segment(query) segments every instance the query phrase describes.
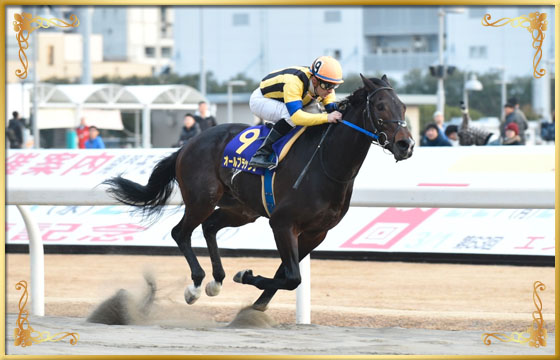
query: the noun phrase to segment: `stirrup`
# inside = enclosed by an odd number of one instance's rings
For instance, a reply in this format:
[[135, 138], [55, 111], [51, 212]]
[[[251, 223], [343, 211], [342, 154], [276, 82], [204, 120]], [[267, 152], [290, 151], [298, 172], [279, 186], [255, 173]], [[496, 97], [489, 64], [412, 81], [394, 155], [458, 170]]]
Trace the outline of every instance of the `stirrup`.
[[273, 155], [272, 153], [268, 153], [270, 154], [255, 155], [250, 161], [248, 165], [254, 167], [261, 168], [265, 168], [272, 169], [276, 166], [276, 162], [269, 159], [274, 156]]

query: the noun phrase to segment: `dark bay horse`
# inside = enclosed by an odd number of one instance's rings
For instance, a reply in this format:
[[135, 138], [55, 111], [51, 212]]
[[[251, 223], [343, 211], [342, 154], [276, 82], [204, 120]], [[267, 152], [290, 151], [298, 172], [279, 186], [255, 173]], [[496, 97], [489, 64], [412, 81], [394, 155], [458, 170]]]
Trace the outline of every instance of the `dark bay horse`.
[[[254, 275], [251, 270], [243, 270], [234, 275], [234, 281], [255, 286], [264, 291], [252, 308], [264, 311], [278, 289], [294, 290], [300, 283], [299, 262], [321, 243], [329, 230], [338, 224], [348, 210], [354, 182], [372, 143], [372, 136], [377, 138], [376, 144], [391, 152], [397, 161], [409, 158], [412, 154], [414, 142], [404, 120], [405, 108], [385, 76], [380, 79], [361, 77], [364, 85], [339, 104], [344, 120], [369, 132], [369, 136], [345, 124], [311, 126], [304, 132], [277, 168], [274, 189], [276, 207], [269, 217], [281, 263], [273, 279]], [[105, 181], [112, 196], [121, 202], [138, 208], [148, 215], [159, 214], [173, 190], [175, 179], [179, 185], [185, 207], [183, 218], [172, 230], [171, 234], [188, 262], [193, 282], [185, 291], [185, 301], [191, 305], [200, 297], [202, 282], [205, 275], [191, 247], [191, 233], [201, 224], [212, 264], [213, 280], [206, 285], [206, 293], [210, 296], [218, 295], [225, 275], [217, 247], [216, 233], [224, 227], [237, 227], [253, 222], [261, 216], [268, 217], [261, 198], [261, 176], [243, 172], [232, 178], [234, 169], [222, 167], [222, 154], [227, 143], [237, 134], [248, 126], [244, 124], [223, 124], [204, 131], [175, 153], [163, 159], [155, 167], [146, 186], [118, 176]], [[326, 130], [332, 126], [298, 188], [294, 191], [293, 186], [317, 147]]]

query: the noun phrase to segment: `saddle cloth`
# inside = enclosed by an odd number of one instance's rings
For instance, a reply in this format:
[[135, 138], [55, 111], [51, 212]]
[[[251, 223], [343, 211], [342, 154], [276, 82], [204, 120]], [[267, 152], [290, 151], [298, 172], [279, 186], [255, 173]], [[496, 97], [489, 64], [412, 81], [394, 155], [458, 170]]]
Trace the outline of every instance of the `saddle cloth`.
[[[222, 167], [236, 169], [258, 175], [263, 175], [267, 169], [251, 167], [248, 165], [251, 158], [259, 148], [270, 131], [266, 125], [258, 125], [246, 129], [242, 131], [237, 135], [226, 145], [222, 159]], [[297, 126], [286, 135], [281, 138], [273, 144], [273, 148], [277, 164], [283, 159], [297, 139], [305, 131], [306, 127]]]

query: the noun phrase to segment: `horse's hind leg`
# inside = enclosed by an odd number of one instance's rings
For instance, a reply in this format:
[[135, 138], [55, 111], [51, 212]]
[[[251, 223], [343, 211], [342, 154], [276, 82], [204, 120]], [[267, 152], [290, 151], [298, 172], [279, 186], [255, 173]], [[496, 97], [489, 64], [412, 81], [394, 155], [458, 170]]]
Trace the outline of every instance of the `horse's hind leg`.
[[196, 227], [200, 225], [213, 211], [215, 204], [198, 202], [196, 207], [186, 202], [185, 214], [179, 223], [172, 230], [171, 235], [184, 255], [191, 270], [191, 277], [194, 283], [188, 286], [184, 293], [186, 302], [191, 305], [200, 297], [201, 293], [200, 285], [205, 276], [205, 272], [200, 265], [191, 245], [191, 239], [192, 233]]
[[219, 208], [213, 212], [211, 216], [202, 224], [203, 233], [207, 243], [209, 254], [211, 260], [214, 280], [208, 283], [207, 284], [205, 289], [207, 296], [215, 296], [219, 294], [225, 274], [221, 261], [216, 240], [216, 235], [218, 231], [226, 227], [238, 227], [254, 221], [259, 217], [243, 213], [243, 211], [239, 209], [231, 209]]
[[[299, 235], [298, 244], [299, 262], [304, 258], [315, 248], [323, 241], [326, 236], [327, 232], [317, 233], [313, 233], [305, 232]], [[260, 297], [256, 300], [252, 306], [254, 310], [265, 311], [267, 308], [269, 303], [277, 291], [277, 289], [268, 289], [264, 290]], [[274, 275], [274, 279], [285, 277], [285, 271], [282, 263]]]

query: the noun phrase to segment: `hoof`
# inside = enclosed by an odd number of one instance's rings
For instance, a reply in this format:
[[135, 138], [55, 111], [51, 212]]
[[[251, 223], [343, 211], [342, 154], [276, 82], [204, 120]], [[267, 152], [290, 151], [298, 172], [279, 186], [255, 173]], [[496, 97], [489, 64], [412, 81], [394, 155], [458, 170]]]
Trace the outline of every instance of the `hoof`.
[[194, 303], [200, 298], [201, 294], [201, 288], [199, 287], [195, 287], [192, 283], [190, 286], [189, 284], [184, 294], [185, 300], [189, 305], [195, 304]]
[[216, 296], [220, 293], [222, 286], [222, 284], [213, 280], [212, 281], [206, 284], [205, 291], [207, 295], [211, 297]]
[[240, 271], [234, 276], [233, 281], [239, 283], [243, 283], [243, 278], [244, 278], [246, 274], [248, 274], [252, 276], [252, 270], [244, 270]]
[[253, 309], [258, 311], [265, 312], [268, 308], [268, 304], [260, 304], [256, 303], [251, 306], [252, 308]]

